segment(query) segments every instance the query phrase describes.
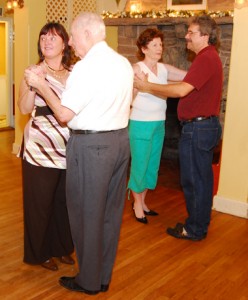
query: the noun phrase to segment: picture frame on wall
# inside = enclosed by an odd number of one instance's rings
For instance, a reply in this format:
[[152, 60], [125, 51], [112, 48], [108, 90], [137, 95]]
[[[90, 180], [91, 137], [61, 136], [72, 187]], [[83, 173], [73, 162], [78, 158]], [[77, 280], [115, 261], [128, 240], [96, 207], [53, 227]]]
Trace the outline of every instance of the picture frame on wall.
[[207, 0], [167, 0], [167, 10], [206, 10], [207, 8]]

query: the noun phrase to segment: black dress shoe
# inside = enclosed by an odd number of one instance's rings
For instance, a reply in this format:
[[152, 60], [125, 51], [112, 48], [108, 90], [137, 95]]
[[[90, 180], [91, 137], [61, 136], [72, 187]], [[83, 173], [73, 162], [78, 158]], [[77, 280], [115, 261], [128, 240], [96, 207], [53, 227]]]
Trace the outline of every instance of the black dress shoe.
[[103, 292], [107, 292], [109, 288], [109, 284], [104, 285], [103, 283], [101, 286], [101, 287], [100, 291]]
[[152, 210], [146, 211], [144, 209], [144, 214], [150, 216], [157, 216], [158, 214], [158, 213]]
[[167, 233], [172, 236], [179, 239], [182, 239], [194, 241], [199, 241], [205, 238], [206, 238], [206, 234], [205, 234], [201, 237], [194, 236], [188, 233], [184, 230], [184, 225], [178, 222], [174, 228], [167, 228]]
[[87, 290], [80, 286], [75, 282], [75, 277], [61, 277], [59, 280], [60, 285], [69, 290], [73, 291], [80, 292], [90, 295], [95, 295], [99, 293], [101, 291], [95, 291]]

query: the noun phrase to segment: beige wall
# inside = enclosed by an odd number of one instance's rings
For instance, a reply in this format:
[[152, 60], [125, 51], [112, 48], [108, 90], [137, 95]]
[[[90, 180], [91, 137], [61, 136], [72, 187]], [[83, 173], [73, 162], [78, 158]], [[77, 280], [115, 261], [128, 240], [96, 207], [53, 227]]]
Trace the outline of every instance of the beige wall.
[[[207, 0], [207, 6], [208, 10], [215, 10], [213, 11], [222, 10], [233, 10], [233, 8], [234, 0]], [[144, 11], [147, 11], [153, 9], [161, 10], [166, 9], [166, 5], [167, 1], [165, 0], [156, 0], [152, 1], [148, 0], [142, 0], [142, 7]], [[127, 7], [130, 8], [130, 0], [127, 0]]]
[[225, 120], [222, 155], [219, 189], [217, 195], [214, 199], [214, 208], [219, 211], [230, 213], [242, 217], [248, 218], [248, 116], [247, 118], [248, 106], [247, 96], [248, 92], [247, 79], [248, 62], [247, 58], [248, 40], [247, 30], [248, 26], [248, 7], [241, 9], [235, 9], [234, 20], [234, 26], [232, 48], [228, 90], [227, 104]]
[[0, 23], [0, 75], [5, 75], [6, 73], [6, 65], [5, 61], [6, 55], [6, 44], [5, 27], [5, 23]]
[[111, 47], [115, 50], [117, 51], [118, 45], [118, 27], [112, 26], [107, 26], [106, 29], [106, 40], [110, 47]]
[[[19, 87], [21, 81], [23, 77], [24, 70], [28, 65], [36, 63], [38, 58], [37, 53], [37, 41], [39, 32], [41, 28], [46, 22], [46, 11], [45, 0], [25, 0], [25, 4], [24, 8], [16, 10], [14, 14], [15, 40], [15, 44], [14, 59], [15, 63], [14, 67], [15, 79], [15, 99], [18, 99]], [[24, 127], [29, 117], [30, 116], [23, 116], [20, 112], [15, 102], [15, 142], [13, 146], [13, 152], [16, 152], [21, 144], [23, 132]], [[39, 4], [37, 8], [37, 3]]]
[[221, 10], [233, 10], [234, 8], [234, 4], [235, 0], [207, 0], [207, 2], [208, 10], [212, 10], [216, 11]]
[[0, 115], [6, 115], [7, 108], [6, 93], [7, 86], [6, 83], [6, 36], [5, 32], [6, 30], [5, 25], [6, 27], [5, 23], [0, 23]]
[[6, 1], [4, 0], [0, 0], [0, 7], [1, 7], [5, 9], [6, 3]]
[[104, 10], [107, 11], [115, 12], [124, 10], [125, 4], [126, 4], [126, 0], [120, 0], [119, 4], [119, 8], [117, 5], [115, 0], [97, 0], [97, 11], [98, 13], [102, 13]]
[[[6, 115], [7, 107], [7, 101], [5, 100], [6, 98], [7, 88], [6, 79], [6, 75], [1, 75], [0, 73], [0, 116], [3, 115], [3, 116]], [[5, 121], [1, 121], [1, 123], [3, 122]], [[6, 124], [6, 121], [5, 122]]]

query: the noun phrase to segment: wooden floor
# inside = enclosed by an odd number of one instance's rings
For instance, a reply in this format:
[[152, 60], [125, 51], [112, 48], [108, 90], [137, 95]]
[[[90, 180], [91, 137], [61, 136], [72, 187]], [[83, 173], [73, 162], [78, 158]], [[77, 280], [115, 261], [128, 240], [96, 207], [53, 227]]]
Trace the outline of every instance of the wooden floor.
[[30, 266], [22, 262], [23, 250], [23, 217], [20, 160], [10, 153], [14, 139], [14, 132], [10, 130], [0, 132], [0, 255], [0, 299], [20, 300], [29, 299], [35, 300], [46, 299], [75, 300], [79, 299], [136, 300], [160, 300], [164, 299], [191, 300], [195, 299], [218, 300], [244, 300], [248, 298], [248, 220], [213, 211], [211, 225], [207, 239], [200, 242], [194, 242], [174, 239], [165, 233], [165, 228], [185, 219], [186, 214], [183, 196], [178, 181], [178, 169], [176, 163], [163, 161], [160, 168], [159, 183], [155, 191], [148, 193], [148, 202], [151, 208], [160, 213], [158, 217], [150, 217], [148, 226], [136, 222], [133, 216], [130, 201], [126, 201], [118, 253], [109, 292], [93, 296], [89, 296], [79, 293], [71, 292], [61, 287], [58, 283], [59, 276], [73, 276], [78, 268], [60, 264], [58, 272], [52, 272], [37, 266]]

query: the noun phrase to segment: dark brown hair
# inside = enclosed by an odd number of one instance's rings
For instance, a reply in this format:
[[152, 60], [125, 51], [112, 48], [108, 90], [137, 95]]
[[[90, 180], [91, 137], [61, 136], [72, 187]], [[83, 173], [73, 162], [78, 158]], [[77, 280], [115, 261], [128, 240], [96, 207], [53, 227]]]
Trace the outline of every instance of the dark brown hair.
[[219, 29], [215, 20], [209, 16], [207, 15], [198, 15], [200, 16], [196, 16], [190, 23], [190, 24], [194, 24], [199, 26], [199, 30], [202, 36], [203, 35], [208, 35], [209, 37], [209, 44], [218, 47], [219, 45]]
[[64, 43], [64, 48], [63, 52], [62, 63], [66, 69], [69, 69], [71, 62], [71, 47], [68, 45], [69, 39], [68, 33], [66, 31], [63, 25], [60, 24], [55, 22], [49, 22], [51, 23], [47, 23], [41, 30], [39, 34], [38, 45], [38, 51], [39, 59], [38, 63], [42, 62], [44, 59], [40, 46], [40, 38], [42, 35], [46, 35], [49, 32], [57, 35], [61, 37]]
[[163, 33], [157, 29], [155, 28], [149, 28], [147, 29], [141, 33], [137, 40], [136, 44], [138, 48], [137, 56], [139, 60], [143, 60], [145, 56], [143, 52], [142, 53], [142, 48], [144, 48], [146, 49], [148, 44], [155, 38], [160, 38], [163, 44]]

